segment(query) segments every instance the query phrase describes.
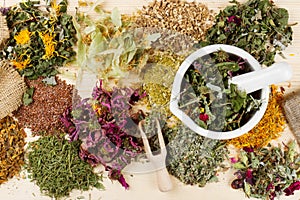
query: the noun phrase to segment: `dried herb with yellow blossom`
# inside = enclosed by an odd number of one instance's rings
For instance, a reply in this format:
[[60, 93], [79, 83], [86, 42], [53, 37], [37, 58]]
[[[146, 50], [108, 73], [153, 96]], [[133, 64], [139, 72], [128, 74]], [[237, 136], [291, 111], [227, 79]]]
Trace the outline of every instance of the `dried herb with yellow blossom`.
[[21, 170], [21, 168], [24, 163], [24, 147], [26, 143], [25, 140], [26, 134], [23, 129], [20, 129], [17, 123], [12, 117], [8, 116], [0, 120], [0, 185], [16, 175], [18, 175]]
[[[22, 76], [23, 75], [31, 79], [35, 79], [41, 76], [46, 77], [53, 76], [58, 73], [57, 68], [62, 66], [74, 59], [76, 54], [73, 48], [77, 40], [76, 37], [76, 31], [73, 25], [72, 16], [67, 13], [67, 0], [62, 0], [58, 5], [55, 0], [43, 2], [44, 1], [28, 1], [23, 1], [17, 5], [10, 8], [6, 14], [7, 25], [11, 33], [8, 41], [6, 44], [5, 49], [1, 52], [0, 57], [9, 60]], [[40, 8], [41, 4], [44, 4], [45, 10]]]
[[268, 145], [268, 143], [272, 140], [278, 139], [281, 135], [284, 130], [286, 122], [284, 115], [284, 112], [282, 107], [283, 95], [283, 91], [278, 89], [278, 87], [272, 84], [271, 89], [270, 99], [269, 100], [267, 109], [263, 117], [257, 125], [251, 130], [247, 133], [237, 138], [232, 139], [228, 141], [228, 144], [231, 144], [238, 148], [242, 148], [246, 147], [253, 148], [261, 148]]
[[234, 159], [233, 168], [237, 170], [235, 174], [236, 178], [231, 184], [234, 189], [243, 189], [247, 197], [251, 197], [269, 200], [273, 200], [277, 197], [284, 194], [287, 196], [293, 195], [295, 190], [299, 190], [300, 188], [299, 174], [300, 168], [300, 156], [296, 149], [296, 142], [292, 140], [289, 144], [276, 147], [269, 146], [264, 148], [254, 150], [250, 148], [246, 148], [240, 152], [238, 160]]
[[267, 0], [249, 0], [244, 3], [240, 3], [236, 0], [232, 0], [233, 5], [228, 6], [224, 9], [220, 11], [216, 17], [215, 24], [208, 32], [206, 38], [206, 42], [210, 44], [216, 44], [218, 43], [234, 45], [244, 49], [256, 58], [259, 62], [268, 66], [274, 63], [275, 55], [283, 51], [292, 41], [292, 24], [289, 24], [289, 14], [287, 10], [283, 8], [278, 8], [273, 1]]
[[81, 160], [78, 154], [79, 153], [80, 143], [79, 141], [71, 142], [64, 139], [60, 139], [55, 136], [48, 136], [40, 138], [36, 141], [29, 144], [27, 169], [30, 175], [30, 177], [40, 188], [41, 192], [51, 197], [58, 198], [68, 196], [71, 191], [75, 189], [83, 190], [85, 191], [91, 189], [91, 187], [95, 187], [99, 189], [104, 189], [102, 182], [102, 174], [96, 174], [91, 166], [87, 163]]

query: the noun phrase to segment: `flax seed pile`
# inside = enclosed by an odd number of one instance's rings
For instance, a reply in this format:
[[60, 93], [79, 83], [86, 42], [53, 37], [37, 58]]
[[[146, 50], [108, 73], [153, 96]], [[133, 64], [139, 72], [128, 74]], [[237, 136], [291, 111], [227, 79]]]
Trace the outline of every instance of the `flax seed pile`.
[[14, 113], [15, 117], [19, 120], [20, 125], [25, 128], [31, 128], [33, 135], [47, 135], [60, 134], [63, 129], [63, 125], [61, 121], [60, 122], [60, 117], [66, 109], [72, 105], [73, 86], [66, 83], [66, 82], [56, 78], [57, 85], [53, 86], [47, 85], [42, 82], [42, 78], [35, 80], [26, 80], [28, 87], [34, 87], [33, 103], [27, 106], [23, 105]]

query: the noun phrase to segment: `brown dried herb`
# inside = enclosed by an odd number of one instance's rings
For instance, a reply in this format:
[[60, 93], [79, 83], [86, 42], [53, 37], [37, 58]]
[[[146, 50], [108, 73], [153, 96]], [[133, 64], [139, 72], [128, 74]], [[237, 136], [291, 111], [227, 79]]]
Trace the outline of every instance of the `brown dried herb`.
[[181, 33], [192, 37], [198, 40], [203, 40], [206, 34], [206, 31], [213, 25], [214, 15], [204, 4], [199, 3], [195, 2], [191, 2], [176, 0], [156, 0], [147, 6], [144, 6], [142, 10], [140, 10], [138, 14], [139, 16], [136, 23], [140, 26], [145, 27], [156, 27], [163, 28]]
[[19, 127], [17, 123], [12, 117], [8, 116], [0, 120], [0, 184], [4, 183], [14, 176], [20, 173], [21, 167], [24, 163], [24, 152], [25, 140], [26, 134], [23, 129], [19, 129]]
[[44, 79], [40, 78], [36, 80], [26, 80], [27, 84], [29, 88], [34, 88], [33, 98], [33, 102], [27, 106], [23, 105], [14, 113], [19, 122], [22, 127], [30, 128], [35, 135], [60, 133], [60, 130], [63, 130], [63, 125], [61, 121], [60, 122], [60, 117], [66, 109], [72, 105], [73, 86], [68, 84], [64, 81], [56, 78], [57, 85], [53, 86], [44, 84], [42, 80]]

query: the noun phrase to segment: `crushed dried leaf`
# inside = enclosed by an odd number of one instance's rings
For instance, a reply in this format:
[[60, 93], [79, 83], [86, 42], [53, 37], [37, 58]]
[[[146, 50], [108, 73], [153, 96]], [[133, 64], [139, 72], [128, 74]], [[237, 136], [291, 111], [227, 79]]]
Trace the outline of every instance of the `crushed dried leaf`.
[[286, 122], [284, 115], [283, 107], [280, 105], [283, 99], [283, 95], [284, 91], [278, 89], [278, 86], [272, 85], [271, 88], [271, 93], [267, 109], [263, 117], [259, 123], [251, 130], [247, 133], [237, 138], [232, 139], [228, 141], [228, 144], [231, 144], [238, 148], [250, 147], [251, 148], [260, 148], [264, 147], [270, 143], [270, 141], [274, 140], [279, 138], [284, 130]]

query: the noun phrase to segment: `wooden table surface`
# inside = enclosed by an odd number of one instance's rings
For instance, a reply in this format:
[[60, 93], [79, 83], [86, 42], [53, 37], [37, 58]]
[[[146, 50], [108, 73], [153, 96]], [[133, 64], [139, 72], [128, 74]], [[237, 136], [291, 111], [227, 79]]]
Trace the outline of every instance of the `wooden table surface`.
[[[231, 189], [230, 184], [234, 177], [233, 171], [229, 170], [225, 174], [221, 173], [219, 175], [220, 182], [216, 183], [207, 184], [203, 189], [195, 186], [187, 186], [172, 177], [174, 188], [171, 192], [163, 193], [158, 190], [155, 173], [137, 174], [125, 174], [126, 178], [131, 188], [126, 191], [116, 182], [111, 182], [107, 177], [104, 182], [106, 189], [105, 191], [99, 191], [95, 189], [86, 192], [74, 191], [68, 199], [72, 200], [83, 198], [89, 200], [138, 200], [142, 199], [146, 200], [150, 199], [167, 200], [192, 200], [196, 199], [209, 200], [214, 200], [218, 199], [227, 200], [239, 200], [248, 199], [242, 191], [235, 190]], [[27, 179], [19, 178], [15, 178], [4, 184], [0, 185], [0, 200], [47, 200], [52, 198], [41, 195], [38, 187]], [[293, 68], [293, 76], [290, 88], [286, 87], [288, 93], [300, 89], [300, 66], [297, 65], [300, 63], [300, 25], [293, 26], [294, 34], [294, 39], [293, 44], [288, 47], [284, 52], [286, 60]], [[104, 8], [109, 9], [117, 7], [124, 13], [129, 14], [151, 1], [147, 0], [104, 0]], [[290, 23], [300, 22], [300, 4], [299, 0], [274, 0], [275, 4], [288, 10], [290, 14]], [[229, 4], [227, 0], [201, 0], [211, 9], [217, 11]], [[277, 142], [286, 141], [294, 138], [293, 137], [288, 127]], [[283, 196], [279, 199], [286, 200], [300, 200], [300, 191], [297, 191], [294, 196], [288, 197]], [[20, 0], [0, 0], [0, 6], [8, 6], [14, 4]], [[70, 11], [74, 11], [78, 4], [76, 0], [69, 0], [69, 7]], [[283, 86], [288, 86], [290, 83], [284, 83]], [[277, 57], [276, 60], [279, 61], [283, 58]]]

